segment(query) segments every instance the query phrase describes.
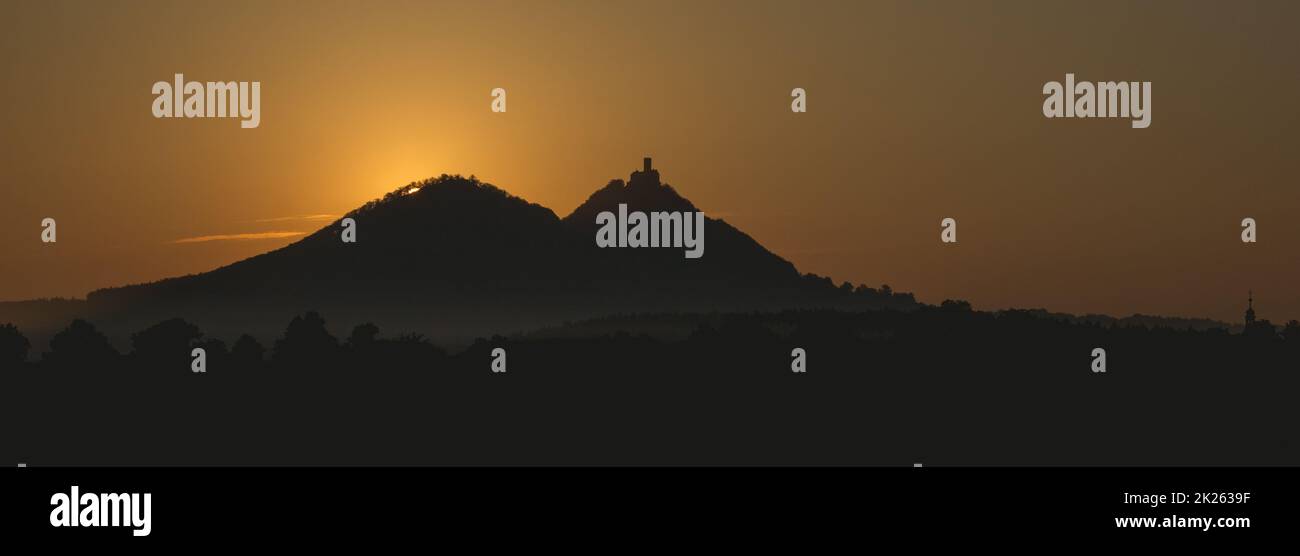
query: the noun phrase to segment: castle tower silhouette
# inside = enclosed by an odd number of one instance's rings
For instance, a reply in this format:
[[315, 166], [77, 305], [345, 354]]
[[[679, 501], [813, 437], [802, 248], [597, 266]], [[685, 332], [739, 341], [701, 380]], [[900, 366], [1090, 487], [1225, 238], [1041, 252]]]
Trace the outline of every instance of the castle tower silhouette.
[[643, 169], [640, 171], [633, 171], [630, 177], [629, 183], [629, 187], [634, 187], [643, 186], [641, 187], [652, 186], [657, 187], [661, 185], [659, 172], [652, 168], [652, 157], [645, 157], [643, 160]]

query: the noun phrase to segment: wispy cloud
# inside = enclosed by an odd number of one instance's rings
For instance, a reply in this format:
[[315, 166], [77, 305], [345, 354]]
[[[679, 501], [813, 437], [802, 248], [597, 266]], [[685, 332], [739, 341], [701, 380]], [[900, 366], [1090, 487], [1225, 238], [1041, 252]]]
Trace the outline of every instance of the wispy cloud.
[[185, 238], [172, 241], [171, 243], [176, 244], [196, 243], [213, 241], [244, 240], [279, 239], [304, 235], [306, 232], [287, 231], [274, 231], [270, 232], [243, 233], [233, 234], [223, 234], [209, 235]]
[[334, 219], [337, 215], [329, 214], [316, 214], [312, 215], [288, 216], [254, 220], [253, 222], [260, 223], [284, 222], [293, 221], [312, 221], [329, 220]]

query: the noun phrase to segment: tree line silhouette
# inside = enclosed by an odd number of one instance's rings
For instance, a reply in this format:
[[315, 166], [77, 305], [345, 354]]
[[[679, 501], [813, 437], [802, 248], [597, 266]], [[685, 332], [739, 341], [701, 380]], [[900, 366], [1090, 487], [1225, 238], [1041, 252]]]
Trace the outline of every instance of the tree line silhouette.
[[[131, 350], [121, 354], [90, 322], [78, 319], [54, 337], [38, 361], [27, 361], [32, 346], [15, 326], [0, 326], [0, 376], [9, 441], [0, 446], [5, 461], [64, 464], [912, 464], [1041, 464], [1300, 465], [1300, 446], [1292, 430], [1300, 411], [1293, 399], [1300, 382], [1300, 322], [1279, 328], [1260, 322], [1245, 333], [1075, 322], [1026, 311], [975, 312], [963, 301], [909, 310], [849, 311], [823, 310], [695, 314], [640, 314], [524, 335], [484, 337], [453, 353], [416, 334], [384, 336], [376, 325], [362, 322], [341, 338], [332, 335], [323, 316], [311, 311], [294, 317], [269, 347], [245, 334], [228, 346], [183, 319], [167, 319], [130, 335]], [[190, 373], [191, 348], [206, 349], [208, 373]], [[807, 373], [791, 373], [791, 350], [797, 346], [807, 352]], [[1107, 373], [1089, 371], [1094, 347], [1107, 349]], [[494, 347], [506, 349], [507, 373], [491, 373]], [[680, 335], [645, 333], [678, 328]]]
[[30, 343], [17, 327], [11, 324], [0, 325], [0, 369], [28, 368], [78, 373], [93, 373], [111, 370], [132, 370], [148, 373], [176, 373], [190, 370], [192, 348], [203, 348], [210, 368], [244, 372], [268, 369], [326, 368], [363, 363], [367, 366], [399, 361], [436, 361], [447, 356], [445, 352], [417, 334], [405, 334], [392, 338], [379, 338], [379, 327], [372, 323], [359, 324], [342, 343], [327, 330], [324, 318], [316, 312], [310, 311], [294, 317], [270, 351], [257, 339], [247, 334], [240, 335], [230, 347], [221, 339], [205, 337], [199, 327], [180, 318], [168, 319], [132, 334], [130, 352], [122, 353], [115, 349], [107, 337], [85, 319], [74, 319], [69, 326], [53, 336], [39, 362], [29, 362]]

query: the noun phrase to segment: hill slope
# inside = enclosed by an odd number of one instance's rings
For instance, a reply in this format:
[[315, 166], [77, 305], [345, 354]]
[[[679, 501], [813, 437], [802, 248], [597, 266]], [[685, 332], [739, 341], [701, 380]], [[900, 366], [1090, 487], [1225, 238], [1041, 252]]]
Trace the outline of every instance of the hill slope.
[[[698, 212], [698, 208], [648, 169], [633, 173], [629, 184], [615, 179], [562, 220], [550, 210], [475, 179], [448, 175], [404, 186], [345, 215], [356, 223], [356, 243], [341, 242], [342, 218], [288, 246], [207, 272], [91, 292], [75, 315], [92, 319], [120, 346], [131, 333], [168, 318], [182, 317], [199, 325], [211, 336], [231, 338], [245, 331], [264, 338], [274, 337], [295, 313], [320, 310], [341, 333], [359, 322], [375, 322], [388, 332], [411, 331], [452, 343], [486, 335], [520, 332], [573, 320], [634, 312], [711, 311], [746, 311], [810, 307], [854, 308], [913, 305], [912, 297], [880, 294], [873, 290], [836, 288], [828, 279], [801, 275], [794, 266], [721, 219], [705, 218], [703, 257], [686, 259], [682, 248], [600, 248], [595, 244], [596, 214], [626, 204], [629, 210]], [[54, 331], [25, 329], [34, 340]]]

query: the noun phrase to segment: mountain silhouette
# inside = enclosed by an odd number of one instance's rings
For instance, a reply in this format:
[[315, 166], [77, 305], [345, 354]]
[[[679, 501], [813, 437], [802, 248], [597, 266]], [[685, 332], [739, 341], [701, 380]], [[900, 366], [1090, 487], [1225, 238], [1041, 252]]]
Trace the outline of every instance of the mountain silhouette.
[[[800, 275], [793, 264], [770, 252], [750, 237], [723, 221], [705, 216], [705, 254], [697, 260], [685, 259], [681, 248], [605, 249], [591, 252], [589, 260], [598, 263], [594, 273], [604, 281], [614, 283], [631, 278], [645, 282], [645, 287], [654, 291], [716, 289], [733, 299], [739, 290], [758, 288], [797, 289], [802, 286]], [[592, 195], [564, 219], [564, 224], [590, 243], [598, 229], [597, 214], [606, 211], [616, 214], [621, 203], [630, 211], [655, 212], [696, 212], [700, 210], [668, 184], [661, 183], [658, 173], [647, 158], [643, 170], [633, 173], [629, 181], [613, 180]]]
[[[313, 309], [332, 316], [335, 323], [373, 321], [385, 329], [417, 332], [451, 344], [486, 335], [514, 333], [604, 315], [670, 311], [742, 311], [802, 308], [854, 308], [909, 307], [915, 303], [909, 294], [881, 293], [864, 286], [834, 285], [829, 279], [801, 273], [791, 264], [721, 219], [706, 218], [703, 257], [687, 259], [682, 248], [600, 248], [595, 244], [596, 214], [626, 204], [631, 211], [695, 212], [700, 209], [660, 179], [647, 158], [644, 170], [632, 173], [630, 181], [612, 180], [562, 220], [551, 210], [472, 177], [445, 175], [399, 188], [290, 245], [204, 273], [90, 292], [84, 304], [63, 304], [58, 318], [44, 319], [61, 327], [69, 320], [65, 315], [88, 318], [120, 344], [129, 333], [182, 314], [213, 335], [232, 338], [244, 333], [271, 338], [288, 317]], [[344, 218], [356, 223], [356, 241], [348, 244], [341, 240]], [[10, 317], [37, 340], [44, 335], [40, 327]]]

